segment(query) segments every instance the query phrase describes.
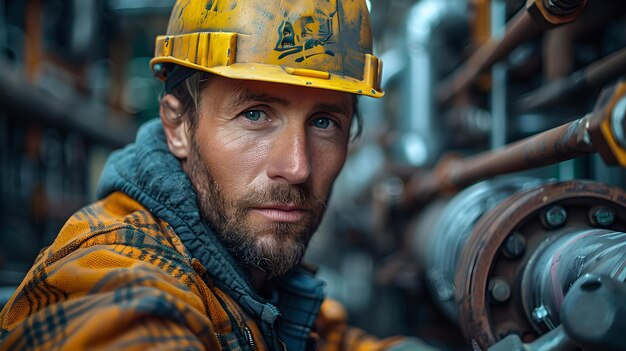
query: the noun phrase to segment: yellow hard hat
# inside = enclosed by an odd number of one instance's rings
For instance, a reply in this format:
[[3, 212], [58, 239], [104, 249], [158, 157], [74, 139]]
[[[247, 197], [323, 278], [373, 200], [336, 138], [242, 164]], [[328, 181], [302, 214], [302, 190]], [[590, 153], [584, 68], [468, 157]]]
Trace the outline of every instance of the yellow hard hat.
[[381, 98], [384, 93], [380, 88], [382, 61], [372, 55], [372, 41], [368, 10], [363, 0], [203, 0], [178, 0], [173, 8], [166, 35], [158, 36], [156, 40], [155, 56], [151, 61], [151, 66], [156, 76], [163, 80], [167, 80], [171, 70], [167, 70], [168, 63], [236, 79], [266, 81], [328, 89]]

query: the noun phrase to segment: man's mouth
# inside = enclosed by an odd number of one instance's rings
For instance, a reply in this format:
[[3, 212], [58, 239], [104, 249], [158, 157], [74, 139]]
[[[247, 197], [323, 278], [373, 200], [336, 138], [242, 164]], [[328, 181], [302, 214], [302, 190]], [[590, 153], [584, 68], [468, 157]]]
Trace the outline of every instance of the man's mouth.
[[259, 214], [269, 220], [277, 222], [285, 222], [292, 223], [297, 222], [303, 219], [309, 209], [305, 207], [289, 204], [276, 204], [274, 205], [265, 205], [253, 207], [251, 210], [253, 212]]

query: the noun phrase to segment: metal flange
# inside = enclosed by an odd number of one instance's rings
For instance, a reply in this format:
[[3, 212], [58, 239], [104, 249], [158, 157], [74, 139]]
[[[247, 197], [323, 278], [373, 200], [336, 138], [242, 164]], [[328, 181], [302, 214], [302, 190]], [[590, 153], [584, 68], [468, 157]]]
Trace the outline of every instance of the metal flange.
[[[455, 279], [455, 296], [459, 309], [459, 325], [468, 340], [474, 339], [484, 349], [511, 334], [517, 334], [523, 342], [531, 342], [545, 331], [552, 329], [547, 323], [559, 323], [550, 315], [558, 306], [558, 301], [546, 301], [547, 306], [537, 305], [529, 296], [527, 289], [534, 289], [532, 274], [534, 264], [533, 257], [537, 258], [545, 247], [565, 234], [576, 235], [577, 231], [589, 236], [596, 232], [618, 233], [626, 242], [626, 193], [622, 189], [591, 181], [572, 181], [550, 184], [514, 194], [487, 213], [479, 220], [464, 246], [459, 259]], [[581, 268], [580, 272], [574, 272], [572, 278], [587, 272]], [[601, 207], [604, 212], [596, 213]]]

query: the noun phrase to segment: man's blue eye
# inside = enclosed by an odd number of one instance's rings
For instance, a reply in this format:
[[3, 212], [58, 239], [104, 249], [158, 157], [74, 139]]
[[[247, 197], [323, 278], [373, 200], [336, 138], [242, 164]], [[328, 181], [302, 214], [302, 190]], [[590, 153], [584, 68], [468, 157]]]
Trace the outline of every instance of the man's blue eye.
[[318, 128], [322, 129], [326, 129], [330, 127], [331, 127], [331, 123], [335, 123], [334, 122], [327, 118], [318, 118], [313, 121], [313, 125]]
[[250, 110], [252, 111], [247, 111], [243, 114], [245, 118], [250, 120], [253, 121], [257, 121], [261, 118], [262, 112], [257, 110]]

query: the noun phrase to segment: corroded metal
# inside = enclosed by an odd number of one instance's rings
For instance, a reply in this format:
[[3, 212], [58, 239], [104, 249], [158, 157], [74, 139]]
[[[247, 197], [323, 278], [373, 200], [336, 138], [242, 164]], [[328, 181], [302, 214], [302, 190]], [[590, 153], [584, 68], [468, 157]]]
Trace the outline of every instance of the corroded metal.
[[621, 76], [626, 74], [626, 49], [621, 49], [594, 62], [588, 66], [580, 70], [575, 72], [566, 78], [553, 81], [525, 95], [516, 102], [516, 110], [520, 112], [528, 112], [551, 106], [568, 98], [595, 89], [599, 89], [604, 85]]
[[[511, 195], [520, 190], [533, 188], [546, 182], [543, 180], [526, 177], [508, 177], [500, 179], [494, 179], [480, 183], [466, 189], [445, 204], [437, 203], [426, 208], [423, 212], [419, 225], [415, 228], [414, 235], [416, 244], [415, 248], [420, 265], [424, 267], [427, 284], [435, 301], [450, 320], [458, 322], [458, 306], [455, 301], [455, 277], [460, 255], [477, 221], [486, 213], [491, 210]], [[522, 243], [513, 239], [509, 248], [512, 255], [522, 256], [525, 250]], [[495, 294], [497, 299], [506, 300], [502, 291], [503, 285], [495, 286], [498, 281], [494, 281]], [[524, 238], [517, 238], [524, 242]]]
[[590, 115], [586, 117], [511, 144], [502, 149], [498, 149], [475, 155], [464, 159], [452, 157], [442, 159], [433, 172], [420, 176], [410, 187], [411, 195], [418, 199], [428, 198], [432, 194], [440, 192], [452, 192], [465, 187], [477, 181], [512, 172], [529, 169], [556, 163], [595, 152], [588, 133]]
[[464, 89], [481, 73], [487, 70], [495, 63], [507, 55], [519, 44], [529, 40], [541, 32], [534, 22], [529, 14], [525, 10], [521, 10], [507, 24], [503, 39], [491, 39], [477, 49], [473, 55], [447, 79], [442, 83], [437, 90], [437, 99], [440, 104], [444, 104], [451, 100], [453, 97]]
[[[617, 276], [623, 280], [626, 256], [626, 193], [621, 189], [590, 181], [573, 181], [561, 183], [548, 184], [514, 194], [483, 215], [465, 240], [456, 268], [455, 285], [455, 296], [459, 309], [458, 320], [465, 337], [475, 339], [484, 349], [512, 333], [518, 334], [523, 342], [530, 342], [559, 324], [558, 310], [570, 284], [583, 274], [590, 272]], [[561, 205], [569, 215], [560, 229], [547, 229], [541, 222], [546, 209]], [[588, 214], [599, 206], [610, 207], [614, 212], [613, 222], [607, 227], [595, 228], [590, 224]], [[526, 249], [521, 257], [513, 260], [505, 254], [507, 241], [513, 235], [523, 235]], [[511, 289], [510, 298], [500, 301], [494, 299], [490, 290], [493, 286], [493, 278], [506, 277]]]
[[471, 82], [497, 62], [505, 57], [519, 45], [533, 38], [544, 30], [554, 26], [571, 22], [577, 19], [586, 4], [586, 0], [564, 1], [558, 1], [552, 5], [548, 6], [541, 0], [529, 0], [524, 8], [519, 11], [507, 24], [502, 38], [493, 38], [480, 47], [470, 58], [439, 86], [437, 93], [437, 99], [440, 104], [445, 104], [460, 92], [467, 88]]
[[478, 181], [499, 175], [548, 165], [594, 153], [599, 153], [607, 164], [619, 164], [626, 167], [626, 149], [622, 147], [611, 129], [613, 111], [619, 108], [619, 104], [626, 96], [626, 82], [620, 82], [614, 86], [606, 90], [600, 95], [593, 112], [581, 118], [563, 125], [510, 144], [500, 149], [491, 150], [466, 158], [452, 156], [444, 157], [431, 172], [415, 176], [408, 185], [407, 200], [424, 200], [438, 193], [454, 192]]

